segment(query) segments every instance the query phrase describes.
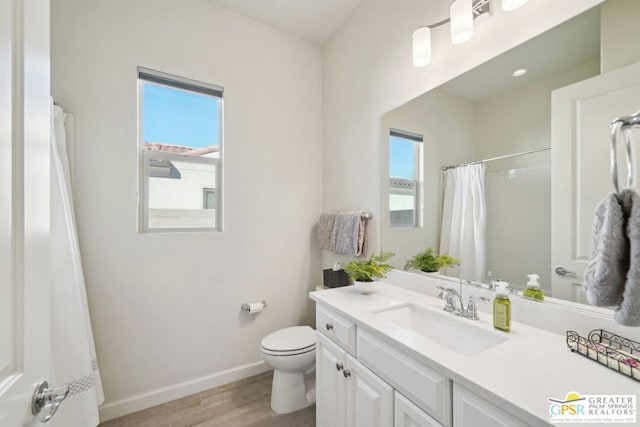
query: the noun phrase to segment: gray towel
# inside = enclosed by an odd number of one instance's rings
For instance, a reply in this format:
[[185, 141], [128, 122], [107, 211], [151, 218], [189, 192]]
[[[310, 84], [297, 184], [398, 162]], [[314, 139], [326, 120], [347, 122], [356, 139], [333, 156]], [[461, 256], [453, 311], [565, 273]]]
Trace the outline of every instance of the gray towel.
[[334, 244], [334, 252], [340, 254], [352, 255], [359, 256], [366, 252], [366, 221], [361, 212], [340, 212], [335, 215], [335, 220], [333, 230], [333, 236], [332, 240]]
[[622, 297], [622, 302], [620, 306], [614, 314], [614, 320], [621, 325], [630, 326], [640, 326], [640, 194], [634, 190], [624, 190], [623, 195], [629, 198], [631, 202], [631, 209], [627, 216], [626, 227], [626, 233], [628, 238], [630, 249], [630, 264]]
[[631, 190], [624, 190], [621, 196], [611, 193], [601, 202], [596, 211], [593, 230], [591, 257], [585, 271], [585, 281], [583, 286], [590, 304], [598, 306], [616, 306], [621, 304], [626, 275], [629, 268], [629, 244], [625, 231], [626, 218], [630, 210], [631, 198]]
[[317, 236], [319, 243], [321, 249], [331, 251], [335, 251], [335, 244], [333, 240], [333, 231], [336, 214], [332, 213], [323, 213], [320, 217], [319, 224], [318, 222]]

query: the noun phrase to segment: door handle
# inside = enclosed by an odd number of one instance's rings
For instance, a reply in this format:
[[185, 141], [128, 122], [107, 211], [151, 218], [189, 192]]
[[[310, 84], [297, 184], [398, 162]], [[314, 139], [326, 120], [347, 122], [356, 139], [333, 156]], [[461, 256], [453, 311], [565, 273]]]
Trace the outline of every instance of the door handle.
[[555, 269], [555, 273], [558, 275], [563, 276], [576, 276], [576, 273], [571, 271], [566, 270], [564, 267], [558, 267]]
[[68, 395], [70, 390], [69, 386], [65, 386], [56, 388], [50, 388], [47, 381], [43, 381], [37, 385], [33, 395], [31, 408], [33, 415], [40, 414], [40, 422], [47, 423], [55, 415], [59, 407]]

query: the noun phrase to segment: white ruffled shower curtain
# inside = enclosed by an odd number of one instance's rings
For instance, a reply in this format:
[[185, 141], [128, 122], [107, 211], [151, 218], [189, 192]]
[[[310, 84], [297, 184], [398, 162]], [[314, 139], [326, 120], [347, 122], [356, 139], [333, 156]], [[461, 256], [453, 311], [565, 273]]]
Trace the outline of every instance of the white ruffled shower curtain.
[[51, 227], [50, 252], [51, 260], [50, 324], [52, 361], [51, 366], [52, 377], [50, 383], [54, 387], [66, 385], [70, 386], [70, 393], [48, 425], [63, 427], [89, 427], [99, 425], [98, 406], [104, 399], [97, 362], [93, 337], [87, 302], [87, 298], [76, 229], [66, 142], [65, 121], [66, 115], [59, 106], [54, 105], [51, 101]]
[[474, 281], [483, 281], [485, 276], [486, 260], [486, 209], [484, 180], [485, 170], [485, 164], [473, 164], [445, 170], [445, 186], [443, 206], [440, 248], [440, 253], [446, 253], [459, 259], [461, 263], [460, 267], [446, 269], [446, 274]]

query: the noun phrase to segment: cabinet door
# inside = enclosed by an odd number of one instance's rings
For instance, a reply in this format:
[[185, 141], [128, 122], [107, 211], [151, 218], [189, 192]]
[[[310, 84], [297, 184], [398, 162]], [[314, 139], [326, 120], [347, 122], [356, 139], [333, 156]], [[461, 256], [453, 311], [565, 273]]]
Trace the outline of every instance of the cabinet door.
[[453, 392], [453, 412], [454, 427], [526, 427], [527, 424], [519, 420], [483, 398], [468, 390], [454, 383]]
[[394, 427], [440, 427], [442, 425], [402, 395], [396, 391], [394, 393]]
[[343, 375], [344, 366], [346, 365], [346, 352], [321, 333], [317, 331], [316, 362], [316, 421], [317, 427], [345, 427], [346, 412], [345, 379]]
[[347, 364], [344, 373], [346, 377], [347, 411], [347, 427], [393, 427], [393, 388], [386, 383], [352, 357], [347, 354]]

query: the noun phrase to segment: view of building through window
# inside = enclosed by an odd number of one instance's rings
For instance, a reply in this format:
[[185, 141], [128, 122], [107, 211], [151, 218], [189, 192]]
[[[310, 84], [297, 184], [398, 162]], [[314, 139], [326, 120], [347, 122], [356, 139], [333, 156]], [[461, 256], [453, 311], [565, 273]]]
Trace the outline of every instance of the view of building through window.
[[420, 159], [422, 136], [408, 132], [392, 129], [389, 138], [389, 209], [391, 226], [402, 227], [417, 227], [419, 223], [418, 211], [419, 203], [419, 195]]
[[222, 88], [148, 70], [139, 71], [141, 147], [142, 159], [141, 217], [143, 231], [179, 229], [220, 229], [220, 180], [222, 133]]

